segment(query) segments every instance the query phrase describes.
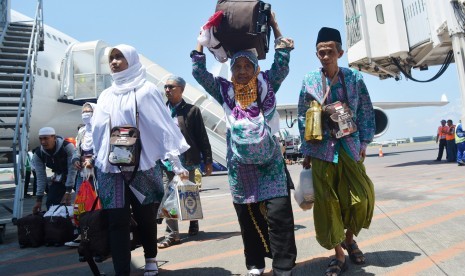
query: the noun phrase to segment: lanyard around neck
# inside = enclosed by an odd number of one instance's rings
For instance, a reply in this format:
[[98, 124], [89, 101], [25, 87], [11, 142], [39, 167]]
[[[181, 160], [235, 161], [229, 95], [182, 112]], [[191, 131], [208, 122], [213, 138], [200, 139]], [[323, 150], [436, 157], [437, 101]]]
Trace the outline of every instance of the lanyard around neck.
[[323, 70], [321, 70], [321, 75], [323, 91], [325, 91], [325, 93], [323, 99], [321, 103], [323, 105], [330, 91], [332, 86], [337, 82], [340, 71], [338, 67], [338, 69], [336, 73], [333, 77], [332, 79], [329, 87], [327, 87], [326, 78], [324, 74]]

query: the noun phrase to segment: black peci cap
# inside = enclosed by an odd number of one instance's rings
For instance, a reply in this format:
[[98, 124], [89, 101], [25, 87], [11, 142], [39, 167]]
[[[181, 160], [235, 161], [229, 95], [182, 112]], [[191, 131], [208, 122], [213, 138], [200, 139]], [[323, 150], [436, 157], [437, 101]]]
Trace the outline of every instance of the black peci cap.
[[336, 29], [326, 27], [322, 27], [324, 28], [321, 28], [318, 34], [316, 45], [321, 42], [327, 42], [332, 41], [337, 42], [342, 44], [341, 36], [339, 31]]

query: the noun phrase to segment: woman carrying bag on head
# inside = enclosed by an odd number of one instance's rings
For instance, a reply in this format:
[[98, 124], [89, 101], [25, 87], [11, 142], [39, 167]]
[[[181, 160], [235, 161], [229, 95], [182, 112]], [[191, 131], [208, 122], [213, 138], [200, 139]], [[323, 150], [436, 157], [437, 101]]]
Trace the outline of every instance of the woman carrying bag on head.
[[[140, 62], [136, 49], [128, 45], [119, 45], [109, 51], [109, 64], [112, 74], [113, 81], [112, 86], [102, 92], [99, 98], [94, 113], [92, 134], [96, 156], [95, 164], [98, 182], [98, 191], [103, 207], [108, 212], [109, 226], [109, 237], [115, 275], [130, 275], [130, 206], [137, 224], [141, 242], [144, 249], [145, 261], [145, 276], [158, 275], [158, 269], [156, 261], [157, 249], [156, 237], [157, 227], [156, 220], [157, 210], [164, 193], [161, 170], [158, 160], [168, 159], [172, 163], [174, 172], [182, 177], [186, 177], [188, 173], [181, 165], [178, 156], [189, 148], [179, 129], [172, 120], [164, 103], [161, 94], [153, 83], [146, 81], [146, 71]], [[132, 178], [134, 167], [120, 167], [109, 164], [110, 144], [110, 128], [125, 125], [137, 127], [140, 132], [140, 139], [142, 147], [138, 169]]]
[[274, 62], [270, 70], [264, 72], [260, 71], [256, 54], [250, 51], [241, 51], [234, 54], [231, 59], [232, 82], [220, 77], [215, 77], [206, 70], [206, 60], [202, 45], [198, 44], [197, 49], [191, 53], [193, 65], [193, 76], [205, 89], [212, 96], [223, 106], [227, 120], [227, 162], [229, 182], [234, 205], [241, 229], [248, 275], [262, 275], [265, 268], [265, 257], [273, 258], [273, 275], [291, 275], [295, 265], [296, 253], [293, 213], [284, 168], [284, 162], [277, 137], [273, 136], [279, 129], [279, 117], [276, 111], [276, 93], [289, 71], [288, 63], [293, 45], [293, 40], [282, 38], [273, 13], [270, 23], [276, 38]]

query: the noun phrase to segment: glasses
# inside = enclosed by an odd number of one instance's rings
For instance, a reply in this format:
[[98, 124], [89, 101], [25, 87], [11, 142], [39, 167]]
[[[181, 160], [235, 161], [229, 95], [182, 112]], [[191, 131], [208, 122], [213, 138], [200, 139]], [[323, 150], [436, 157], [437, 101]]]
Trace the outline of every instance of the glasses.
[[170, 90], [176, 87], [180, 87], [179, 86], [171, 85], [164, 85], [164, 89], [166, 90], [166, 89]]

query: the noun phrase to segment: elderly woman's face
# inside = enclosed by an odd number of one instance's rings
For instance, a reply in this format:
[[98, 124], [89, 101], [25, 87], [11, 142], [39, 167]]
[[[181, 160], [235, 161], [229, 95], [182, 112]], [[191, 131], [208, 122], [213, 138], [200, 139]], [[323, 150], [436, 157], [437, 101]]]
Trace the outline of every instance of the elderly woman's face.
[[109, 56], [109, 64], [111, 72], [114, 73], [120, 72], [126, 70], [128, 67], [128, 63], [126, 59], [119, 49], [113, 49]]
[[232, 68], [231, 69], [233, 76], [237, 83], [242, 84], [246, 84], [253, 78], [255, 74], [255, 70], [254, 65], [250, 60], [245, 57], [239, 57], [235, 62]]

